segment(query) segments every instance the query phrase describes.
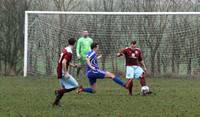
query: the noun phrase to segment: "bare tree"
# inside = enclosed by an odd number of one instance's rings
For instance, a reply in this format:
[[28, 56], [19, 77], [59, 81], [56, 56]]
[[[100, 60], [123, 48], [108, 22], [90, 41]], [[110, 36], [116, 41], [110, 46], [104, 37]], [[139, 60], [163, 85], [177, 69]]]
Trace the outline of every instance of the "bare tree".
[[24, 0], [20, 1], [12, 0], [2, 0], [1, 3], [2, 11], [3, 11], [1, 15], [2, 15], [2, 19], [1, 26], [4, 28], [1, 28], [2, 46], [1, 48], [3, 53], [2, 54], [2, 60], [4, 68], [4, 72], [6, 75], [9, 74], [16, 74], [22, 71], [22, 66], [17, 66], [17, 64], [20, 60], [20, 63], [22, 63], [23, 49], [23, 36], [24, 18], [24, 11], [27, 10], [31, 2], [31, 0]]
[[[146, 44], [149, 49], [150, 47], [151, 58], [150, 56], [151, 66], [151, 72], [153, 76], [155, 72], [155, 57], [158, 49], [163, 38], [163, 36], [167, 23], [167, 16], [144, 16], [144, 18], [142, 18], [143, 22], [144, 26], [143, 24], [142, 30], [139, 30], [145, 35], [144, 38], [145, 44]], [[143, 3], [143, 7], [144, 11], [154, 11], [158, 10], [158, 6], [160, 5], [155, 2], [157, 1], [151, 1], [149, 0]], [[160, 72], [160, 67], [159, 70]]]
[[[78, 0], [54, 0], [54, 3], [56, 7], [56, 10], [61, 11], [71, 11], [80, 4], [80, 1]], [[61, 41], [63, 37], [62, 36], [64, 33], [62, 29], [63, 29], [65, 25], [67, 20], [67, 16], [61, 15], [59, 15], [59, 20], [60, 28], [59, 26], [60, 30], [58, 36], [58, 52], [60, 52], [61, 46], [62, 41]]]

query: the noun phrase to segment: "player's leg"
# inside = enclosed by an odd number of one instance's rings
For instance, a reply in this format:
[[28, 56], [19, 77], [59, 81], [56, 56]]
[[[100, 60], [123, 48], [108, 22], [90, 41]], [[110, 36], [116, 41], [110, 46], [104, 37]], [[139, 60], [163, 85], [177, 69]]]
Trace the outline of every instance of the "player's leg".
[[61, 99], [65, 93], [70, 92], [74, 90], [78, 87], [78, 82], [70, 75], [71, 76], [67, 79], [66, 80], [63, 76], [61, 80], [60, 78], [60, 83], [62, 88], [58, 90], [55, 91], [56, 98], [53, 104], [55, 106], [59, 105]]
[[145, 86], [146, 84], [144, 74], [144, 72], [142, 68], [138, 66], [134, 66], [134, 75], [135, 79], [139, 79], [140, 80], [140, 84], [141, 86]]
[[62, 88], [60, 89], [55, 91], [55, 93], [56, 97], [54, 103], [53, 101], [53, 106], [60, 106], [60, 101], [64, 94], [64, 93], [72, 91], [76, 89], [77, 88], [64, 89], [66, 88]]
[[132, 95], [133, 82], [134, 76], [134, 70], [133, 66], [126, 66], [126, 79], [128, 79], [127, 83], [126, 84], [127, 86], [125, 87], [128, 87], [129, 93], [129, 95]]
[[144, 78], [144, 74], [143, 72], [140, 78], [140, 85], [142, 86], [146, 86], [145, 77]]
[[[141, 87], [146, 86], [146, 84], [144, 72], [142, 68], [140, 67], [136, 67], [135, 72], [135, 78], [136, 78], [140, 79], [140, 83]], [[141, 92], [141, 95], [145, 95], [153, 93], [150, 91], [146, 93], [145, 94]]]
[[77, 69], [77, 77], [79, 81], [80, 83], [83, 78], [84, 75], [85, 77], [85, 59], [80, 59], [80, 65]]
[[133, 79], [128, 79], [126, 83], [126, 87], [128, 88], [129, 94], [131, 96], [132, 96], [133, 84]]
[[[144, 73], [143, 73], [140, 78], [140, 83], [141, 87], [146, 86], [148, 86], [146, 84], [145, 77]], [[145, 93], [141, 93], [141, 95], [147, 95], [152, 94], [152, 91], [149, 90], [149, 91]]]
[[127, 86], [126, 83], [124, 83], [121, 79], [120, 81], [120, 77], [113, 74], [113, 73], [106, 71], [105, 73], [105, 77], [108, 78], [112, 79], [114, 82], [127, 89], [129, 88], [127, 87], [125, 86]]
[[83, 63], [80, 74], [81, 76], [80, 75], [80, 80], [79, 80], [81, 84], [83, 81], [85, 77], [86, 79], [86, 74], [85, 76], [86, 72], [86, 65], [84, 64]]
[[[110, 72], [106, 71], [98, 70], [93, 70], [95, 71], [91, 71], [87, 73], [87, 76], [89, 80], [91, 86], [95, 86], [96, 88], [96, 79], [99, 78], [97, 79], [102, 79], [106, 78], [106, 77], [111, 79], [116, 83], [123, 87], [127, 88], [125, 83], [122, 81], [121, 81], [119, 77]], [[93, 93], [97, 90], [94, 90], [94, 88], [82, 88], [84, 89], [80, 89], [79, 92], [86, 92]]]
[[92, 93], [96, 93], [96, 81], [98, 74], [97, 76], [97, 72], [89, 71], [87, 74], [88, 79], [91, 87], [87, 88], [83, 88], [82, 86], [80, 87], [79, 88], [77, 92], [79, 95], [81, 92]]
[[96, 93], [96, 83], [95, 83], [92, 85], [90, 86], [92, 87], [86, 88], [81, 87], [79, 88], [77, 93], [80, 94], [81, 92], [92, 93]]
[[110, 72], [97, 69], [97, 70], [92, 71], [88, 72], [87, 76], [90, 80], [91, 82], [94, 78], [96, 83], [96, 79], [100, 79], [109, 78], [113, 80], [115, 82], [123, 87], [125, 87], [125, 83], [122, 81], [121, 81], [119, 77]]
[[80, 79], [80, 75], [81, 67], [80, 65], [77, 69], [76, 76], [78, 76], [76, 77]]

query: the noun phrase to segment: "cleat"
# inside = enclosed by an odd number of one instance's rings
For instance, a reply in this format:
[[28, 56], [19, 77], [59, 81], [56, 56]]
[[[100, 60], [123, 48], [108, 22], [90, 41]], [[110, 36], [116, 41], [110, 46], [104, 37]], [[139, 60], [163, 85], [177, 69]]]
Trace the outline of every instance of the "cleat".
[[152, 91], [148, 91], [150, 92], [141, 92], [141, 96], [146, 96], [152, 94]]
[[154, 92], [150, 91], [145, 94], [149, 95], [153, 93]]
[[128, 93], [129, 96], [132, 96], [132, 93]]
[[61, 105], [60, 101], [56, 101], [52, 104], [53, 106], [54, 107], [61, 107]]

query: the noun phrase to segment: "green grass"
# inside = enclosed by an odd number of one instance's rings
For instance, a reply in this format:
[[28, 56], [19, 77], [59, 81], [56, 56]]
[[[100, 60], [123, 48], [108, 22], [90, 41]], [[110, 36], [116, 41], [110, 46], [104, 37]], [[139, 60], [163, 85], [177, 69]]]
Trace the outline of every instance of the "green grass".
[[[71, 92], [65, 95], [62, 100], [62, 107], [54, 108], [51, 105], [54, 99], [54, 90], [59, 87], [58, 80], [55, 78], [38, 78], [6, 77], [0, 77], [0, 117], [199, 117], [200, 113], [199, 108], [200, 110], [200, 80], [192, 80], [170, 79], [146, 79], [149, 85], [154, 93], [152, 95], [143, 97], [139, 95], [140, 86], [138, 81], [134, 81], [134, 96], [128, 96], [126, 90], [121, 88], [110, 80], [98, 80], [97, 85], [97, 93], [92, 95], [83, 93], [79, 95], [75, 94], [75, 92]], [[86, 87], [88, 85], [87, 81], [83, 81]]]

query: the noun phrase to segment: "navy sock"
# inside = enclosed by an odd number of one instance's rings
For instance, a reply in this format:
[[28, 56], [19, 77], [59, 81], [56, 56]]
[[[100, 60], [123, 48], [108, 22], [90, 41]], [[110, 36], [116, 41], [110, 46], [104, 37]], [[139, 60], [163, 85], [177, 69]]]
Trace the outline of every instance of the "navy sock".
[[114, 82], [122, 86], [123, 88], [125, 86], [124, 82], [119, 79], [119, 77], [115, 76], [113, 79]]
[[83, 91], [86, 92], [90, 93], [94, 93], [93, 89], [91, 88], [84, 88]]

